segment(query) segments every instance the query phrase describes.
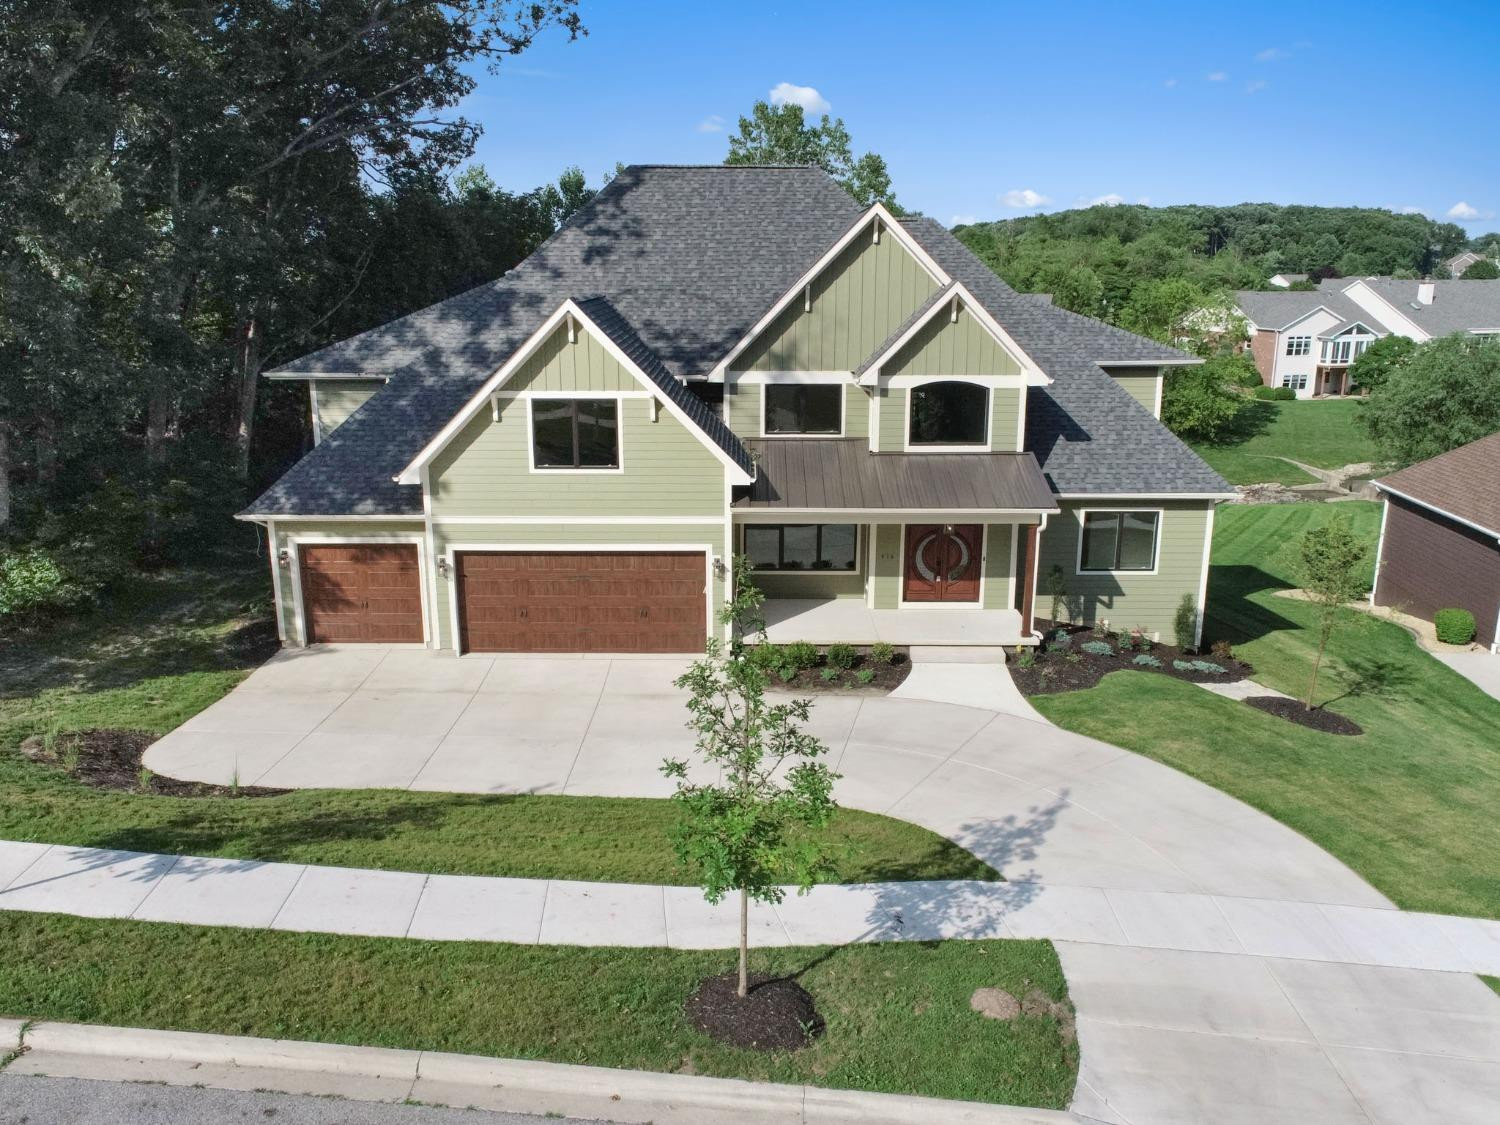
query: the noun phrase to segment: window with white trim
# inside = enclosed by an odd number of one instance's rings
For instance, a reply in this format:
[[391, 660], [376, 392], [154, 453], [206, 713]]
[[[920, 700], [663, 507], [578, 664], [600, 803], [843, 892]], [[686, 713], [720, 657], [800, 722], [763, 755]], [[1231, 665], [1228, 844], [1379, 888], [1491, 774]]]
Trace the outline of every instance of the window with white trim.
[[1299, 336], [1290, 336], [1286, 338], [1285, 355], [1291, 357], [1308, 356], [1311, 352], [1312, 336], [1303, 335]]
[[1090, 511], [1083, 514], [1082, 539], [1078, 569], [1080, 573], [1096, 573], [1126, 571], [1150, 571], [1155, 569], [1160, 513], [1156, 511]]
[[618, 399], [539, 399], [531, 401], [533, 464], [536, 469], [616, 469], [620, 466], [619, 452]]
[[938, 381], [910, 387], [910, 416], [908, 442], [910, 446], [931, 445], [936, 446], [985, 445], [987, 441], [990, 392], [988, 387], [980, 384], [957, 381]]
[[1307, 372], [1283, 372], [1280, 377], [1280, 385], [1295, 390], [1303, 390], [1307, 388], [1309, 376]]
[[760, 571], [855, 571], [857, 564], [858, 528], [853, 524], [799, 524], [787, 525], [749, 524], [744, 527], [744, 549], [754, 569]]
[[841, 432], [844, 386], [837, 383], [769, 383], [764, 386], [765, 435], [837, 435]]

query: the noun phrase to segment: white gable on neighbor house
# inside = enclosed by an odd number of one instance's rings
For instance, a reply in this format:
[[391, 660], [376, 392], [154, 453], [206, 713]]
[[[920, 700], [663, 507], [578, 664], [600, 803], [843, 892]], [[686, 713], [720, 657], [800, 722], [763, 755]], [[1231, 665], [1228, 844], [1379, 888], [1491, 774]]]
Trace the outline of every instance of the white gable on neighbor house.
[[1372, 316], [1379, 325], [1391, 333], [1404, 336], [1419, 342], [1425, 341], [1430, 338], [1429, 333], [1378, 294], [1362, 280], [1356, 280], [1343, 290], [1343, 294], [1357, 306]]

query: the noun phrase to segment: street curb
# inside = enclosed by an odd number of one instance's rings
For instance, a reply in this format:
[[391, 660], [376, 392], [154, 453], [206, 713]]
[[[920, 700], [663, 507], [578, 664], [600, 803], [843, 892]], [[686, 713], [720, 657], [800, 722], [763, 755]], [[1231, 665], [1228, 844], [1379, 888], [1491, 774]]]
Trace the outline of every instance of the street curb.
[[[1081, 1119], [1064, 1112], [907, 1096], [479, 1056], [146, 1029], [40, 1022], [25, 1030], [25, 1051], [7, 1069], [6, 1073], [347, 1097], [351, 1100], [397, 1102], [408, 1100], [424, 1104], [670, 1125], [713, 1125], [716, 1121], [773, 1125], [894, 1125], [919, 1122], [994, 1125], [1075, 1125]], [[2, 1020], [0, 1034], [20, 1036], [22, 1021]]]

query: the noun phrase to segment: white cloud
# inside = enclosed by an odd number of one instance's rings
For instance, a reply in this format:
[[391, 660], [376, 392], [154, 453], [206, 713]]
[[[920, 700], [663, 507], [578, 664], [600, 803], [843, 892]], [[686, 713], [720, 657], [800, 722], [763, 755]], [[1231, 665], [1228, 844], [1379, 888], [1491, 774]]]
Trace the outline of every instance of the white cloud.
[[1229, 76], [1226, 71], [1213, 71], [1204, 76], [1208, 82], [1223, 82], [1227, 81]]
[[1167, 88], [1174, 88], [1178, 83], [1178, 79], [1174, 77], [1164, 80], [1164, 86]]
[[801, 106], [806, 113], [817, 115], [828, 114], [831, 109], [830, 103], [815, 88], [808, 86], [799, 86], [786, 82], [780, 82], [769, 91], [769, 99], [773, 105], [795, 104]]
[[714, 133], [722, 131], [724, 124], [724, 118], [720, 115], [712, 114], [701, 121], [696, 127], [696, 131], [702, 133]]
[[973, 224], [977, 221], [977, 217], [972, 214], [953, 214], [950, 219], [950, 227], [961, 225], [969, 225]]
[[1425, 215], [1425, 212], [1422, 208], [1414, 206], [1404, 206], [1398, 209], [1401, 214], [1408, 214]]
[[1252, 80], [1246, 84], [1245, 91], [1248, 94], [1253, 94], [1265, 88], [1268, 84], [1263, 80]]
[[1446, 216], [1451, 219], [1462, 220], [1474, 220], [1482, 217], [1481, 212], [1465, 201], [1458, 201], [1446, 212]]
[[1014, 209], [1027, 209], [1039, 207], [1049, 202], [1050, 198], [1029, 188], [1010, 190], [1000, 195], [999, 200], [1004, 206]]
[[1117, 193], [1108, 193], [1089, 200], [1087, 205], [1091, 207], [1096, 206], [1115, 206], [1125, 203], [1124, 197]]
[[1143, 195], [1136, 200], [1138, 205], [1149, 206], [1151, 202], [1150, 197]]
[[1269, 47], [1256, 53], [1254, 57], [1255, 61], [1263, 63], [1282, 60], [1290, 57], [1291, 51], [1280, 47]]

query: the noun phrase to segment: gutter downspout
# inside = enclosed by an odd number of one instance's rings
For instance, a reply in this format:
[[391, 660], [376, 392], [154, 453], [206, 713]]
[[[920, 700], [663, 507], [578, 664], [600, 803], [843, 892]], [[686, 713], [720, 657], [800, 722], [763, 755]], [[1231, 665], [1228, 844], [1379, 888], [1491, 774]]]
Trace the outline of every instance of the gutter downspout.
[[1039, 564], [1041, 537], [1048, 524], [1049, 513], [1042, 512], [1028, 556], [1028, 566], [1031, 571], [1029, 606], [1031, 611], [1029, 620], [1023, 623], [1028, 627], [1030, 637], [1037, 643], [1042, 642], [1042, 634], [1034, 629], [1036, 589], [1040, 569]]

